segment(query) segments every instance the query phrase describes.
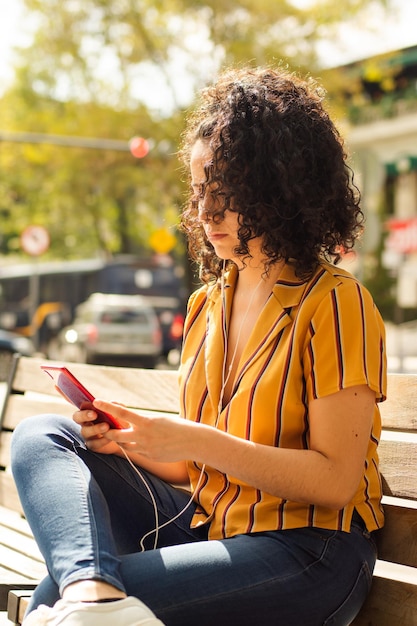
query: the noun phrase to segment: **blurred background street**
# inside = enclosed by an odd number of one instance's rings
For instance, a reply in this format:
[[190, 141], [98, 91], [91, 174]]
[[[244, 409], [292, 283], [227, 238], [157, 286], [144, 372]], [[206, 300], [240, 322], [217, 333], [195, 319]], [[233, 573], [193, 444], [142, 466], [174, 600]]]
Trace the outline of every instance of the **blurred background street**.
[[186, 117], [200, 89], [211, 82], [220, 71], [231, 64], [281, 64], [319, 80], [344, 139], [361, 197], [365, 221], [365, 234], [353, 253], [342, 250], [343, 266], [357, 276], [370, 291], [387, 325], [389, 371], [417, 371], [417, 2], [413, 0], [346, 0], [343, 4], [313, 0], [265, 0], [260, 11], [257, 0], [156, 3], [152, 0], [61, 2], [54, 0], [0, 0], [0, 379], [5, 379], [12, 353], [41, 353], [50, 359], [177, 368], [187, 299], [199, 284], [195, 269], [189, 262], [184, 238], [177, 225], [189, 188], [178, 153]]
[[387, 337], [388, 369], [392, 372], [404, 372], [417, 374], [417, 320], [399, 327], [388, 322], [386, 329]]

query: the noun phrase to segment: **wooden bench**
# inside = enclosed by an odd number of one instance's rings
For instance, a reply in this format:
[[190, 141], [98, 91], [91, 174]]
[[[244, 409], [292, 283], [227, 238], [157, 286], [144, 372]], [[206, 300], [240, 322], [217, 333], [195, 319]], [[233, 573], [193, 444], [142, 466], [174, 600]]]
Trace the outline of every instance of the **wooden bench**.
[[[0, 443], [0, 507], [4, 507], [10, 516], [14, 515], [17, 520], [16, 528], [22, 526], [26, 534], [26, 543], [20, 542], [21, 550], [15, 548], [20, 544], [3, 532], [0, 523], [0, 612], [7, 608], [9, 618], [13, 623], [20, 624], [27, 604], [28, 589], [33, 589], [46, 572], [45, 567], [25, 522], [22, 518], [21, 506], [9, 467], [10, 461], [10, 439], [15, 426], [22, 420], [31, 415], [48, 412], [72, 415], [74, 408], [55, 391], [52, 381], [39, 367], [46, 360], [21, 357], [14, 360], [1, 416]], [[177, 414], [179, 410], [177, 372], [168, 370], [156, 370], [98, 366], [72, 363], [68, 365], [71, 370], [94, 395], [109, 400], [119, 399], [126, 405], [150, 412], [154, 411]], [[17, 562], [23, 560], [22, 549], [26, 557], [26, 561], [18, 571], [14, 571]], [[7, 596], [10, 589], [14, 590], [7, 603]], [[2, 551], [2, 544], [7, 544], [7, 552]]]
[[[359, 615], [353, 622], [353, 626], [417, 626], [417, 411], [415, 407], [417, 375], [389, 374], [389, 400], [381, 404], [383, 431], [380, 447], [381, 468], [383, 479], [386, 525], [378, 534], [379, 558], [376, 565], [371, 593]], [[11, 433], [18, 422], [29, 415], [47, 411], [72, 414], [73, 410], [54, 390], [50, 380], [40, 369], [41, 360], [22, 357], [15, 361], [2, 416], [0, 438], [0, 506], [6, 507], [9, 515], [16, 515], [22, 511], [9, 469], [9, 444]], [[112, 400], [119, 400], [130, 406], [148, 411], [161, 411], [175, 414], [178, 410], [177, 373], [167, 370], [148, 370], [71, 364], [70, 368], [94, 394]], [[0, 611], [4, 609], [5, 592], [9, 591], [8, 616], [13, 623], [20, 624], [26, 606], [28, 592], [10, 576], [4, 575], [0, 581]], [[33, 562], [28, 569], [42, 565], [35, 547], [21, 544], [23, 551]], [[0, 548], [0, 571], [10, 566], [10, 554], [3, 554]], [[34, 588], [36, 581], [32, 570], [32, 580], [26, 580], [27, 586]], [[31, 531], [25, 530], [29, 543]], [[19, 518], [19, 524], [26, 523]]]

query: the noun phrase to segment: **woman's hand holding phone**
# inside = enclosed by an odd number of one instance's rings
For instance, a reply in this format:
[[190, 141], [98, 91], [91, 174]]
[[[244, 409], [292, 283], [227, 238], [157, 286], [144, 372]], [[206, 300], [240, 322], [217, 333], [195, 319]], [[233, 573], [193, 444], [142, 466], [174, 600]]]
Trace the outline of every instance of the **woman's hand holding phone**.
[[[56, 366], [42, 365], [41, 368], [54, 382], [56, 390], [68, 401], [81, 410], [84, 409], [93, 408], [94, 397], [74, 375], [65, 366]], [[96, 415], [96, 422], [107, 422], [111, 428], [119, 429], [124, 427], [109, 413], [94, 408]]]
[[82, 409], [82, 408], [73, 414], [74, 421], [81, 426], [81, 434], [86, 444], [87, 448], [93, 452], [104, 454], [121, 454], [120, 446], [114, 442], [105, 437], [105, 435], [110, 429], [110, 425], [106, 422], [97, 422], [97, 412], [92, 408]]
[[41, 367], [50, 377], [53, 381], [56, 388], [64, 398], [79, 409], [73, 415], [73, 420], [81, 426], [81, 433], [85, 441], [88, 448], [93, 451], [108, 454], [114, 453], [120, 455], [120, 447], [103, 436], [111, 429], [121, 429], [129, 426], [129, 424], [120, 422], [109, 413], [94, 408], [93, 403], [95, 398], [73, 374], [66, 367], [62, 366], [42, 365]]
[[98, 401], [65, 366], [42, 365], [41, 367], [52, 379], [57, 390], [70, 402], [78, 408], [73, 415], [73, 419], [81, 428], [81, 434], [89, 450], [104, 454], [128, 455], [135, 463], [144, 467], [153, 473], [170, 482], [188, 484], [188, 475], [184, 458], [189, 458], [184, 449], [192, 445], [184, 431], [190, 432], [196, 425], [178, 418], [163, 416], [145, 417], [119, 403], [111, 403], [104, 401]]

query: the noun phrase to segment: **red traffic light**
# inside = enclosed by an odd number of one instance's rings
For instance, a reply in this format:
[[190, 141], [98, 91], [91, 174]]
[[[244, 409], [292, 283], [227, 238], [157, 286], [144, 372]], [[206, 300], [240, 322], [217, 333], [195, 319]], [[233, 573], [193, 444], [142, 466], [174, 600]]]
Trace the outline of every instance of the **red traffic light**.
[[149, 144], [147, 140], [141, 137], [133, 137], [129, 143], [129, 148], [132, 155], [136, 158], [141, 158], [145, 157], [148, 153], [150, 148]]

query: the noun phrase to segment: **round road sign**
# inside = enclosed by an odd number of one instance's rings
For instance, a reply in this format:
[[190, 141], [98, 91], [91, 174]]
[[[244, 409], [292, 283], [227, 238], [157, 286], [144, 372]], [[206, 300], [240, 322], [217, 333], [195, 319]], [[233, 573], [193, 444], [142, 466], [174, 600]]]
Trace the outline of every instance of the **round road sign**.
[[44, 253], [49, 248], [50, 240], [49, 233], [43, 226], [37, 225], [30, 225], [24, 229], [21, 235], [21, 245], [23, 250], [28, 254], [32, 256], [38, 256]]

